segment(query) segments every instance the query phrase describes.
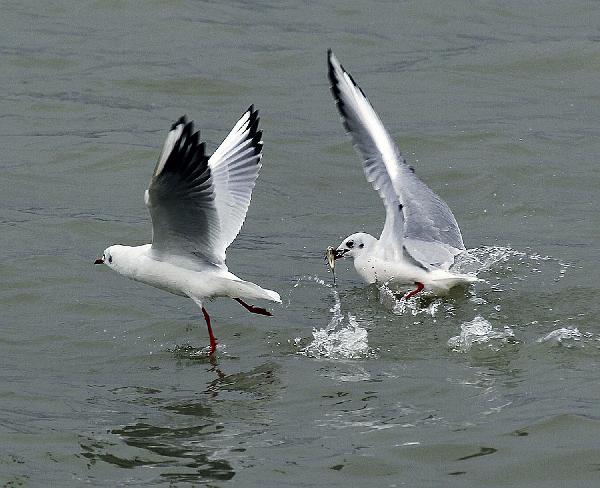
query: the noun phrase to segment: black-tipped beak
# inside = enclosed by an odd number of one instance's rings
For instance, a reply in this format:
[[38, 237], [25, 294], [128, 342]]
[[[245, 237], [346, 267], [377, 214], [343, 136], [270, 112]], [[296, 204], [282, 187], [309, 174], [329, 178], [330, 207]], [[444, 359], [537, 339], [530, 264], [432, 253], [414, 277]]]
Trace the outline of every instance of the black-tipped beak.
[[346, 249], [339, 250], [341, 249], [336, 249], [334, 252], [334, 260], [340, 259], [340, 258], [344, 257], [344, 256], [348, 250]]
[[104, 264], [104, 262], [102, 258], [97, 258], [94, 262], [95, 265], [102, 264]]

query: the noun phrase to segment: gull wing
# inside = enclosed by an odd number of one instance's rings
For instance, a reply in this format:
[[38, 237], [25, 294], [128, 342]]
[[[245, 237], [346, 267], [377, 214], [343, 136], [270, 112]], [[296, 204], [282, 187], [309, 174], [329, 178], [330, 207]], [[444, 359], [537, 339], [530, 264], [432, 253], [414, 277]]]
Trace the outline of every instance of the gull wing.
[[401, 252], [407, 252], [424, 267], [446, 267], [453, 263], [453, 256], [465, 249], [457, 222], [447, 204], [415, 175], [413, 168], [407, 164], [364, 93], [330, 50], [328, 60], [331, 89], [344, 124], [357, 150], [363, 156], [363, 165], [366, 177], [383, 200], [386, 211], [386, 219], [380, 239], [387, 259], [398, 259]]
[[259, 119], [257, 110], [250, 106], [215, 152], [209, 159], [208, 164], [211, 170], [215, 192], [215, 204], [221, 223], [221, 242], [224, 252], [238, 234], [244, 222], [250, 202], [253, 189], [261, 167], [262, 149], [262, 131], [258, 130]]
[[244, 220], [258, 171], [262, 148], [261, 133], [257, 130], [258, 122], [257, 112], [251, 107], [242, 117], [217, 151], [210, 158], [205, 151], [205, 142], [199, 143], [199, 132], [194, 132], [193, 124], [182, 117], [171, 128], [156, 166], [149, 186], [145, 193], [145, 202], [150, 212], [153, 226], [152, 250], [187, 257], [196, 257], [217, 265], [224, 265], [226, 249], [238, 233]]

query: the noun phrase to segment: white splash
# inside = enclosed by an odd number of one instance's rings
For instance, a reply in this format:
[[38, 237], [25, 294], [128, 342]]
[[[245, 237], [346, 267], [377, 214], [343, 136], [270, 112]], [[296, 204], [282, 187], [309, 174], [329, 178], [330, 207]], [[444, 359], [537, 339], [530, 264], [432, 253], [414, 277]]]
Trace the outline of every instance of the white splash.
[[457, 352], [468, 352], [474, 344], [483, 344], [490, 343], [491, 348], [496, 351], [500, 349], [498, 343], [503, 344], [507, 342], [509, 338], [514, 338], [514, 333], [510, 327], [505, 326], [503, 331], [494, 330], [491, 324], [481, 316], [477, 316], [470, 322], [466, 322], [461, 325], [461, 332], [459, 336], [452, 337], [448, 341], [448, 346]]
[[325, 328], [319, 329], [313, 329], [313, 341], [299, 352], [309, 357], [316, 357], [334, 359], [354, 359], [367, 357], [370, 353], [368, 345], [367, 330], [359, 325], [355, 316], [347, 313], [347, 324], [344, 324], [345, 317], [341, 310], [341, 303], [338, 293], [334, 289], [333, 294], [335, 301], [334, 305], [330, 310], [332, 317], [329, 323]]
[[298, 288], [302, 282], [314, 282], [320, 285], [326, 287], [331, 288], [334, 286], [330, 283], [325, 282], [325, 280], [316, 275], [315, 276], [309, 275], [304, 275], [299, 278], [298, 278], [296, 282], [293, 286], [293, 288]]
[[540, 343], [563, 344], [563, 341], [579, 341], [583, 338], [583, 334], [576, 328], [569, 327], [567, 328], [562, 328], [554, 330], [543, 337], [539, 338], [536, 342]]
[[518, 256], [522, 257], [527, 255], [523, 252], [517, 251], [509, 247], [493, 246], [482, 246], [484, 247], [470, 249], [456, 257], [454, 265], [451, 267], [452, 271], [464, 273], [477, 273], [486, 271], [493, 267], [496, 263], [508, 261], [512, 257]]
[[443, 302], [441, 299], [437, 299], [432, 302], [426, 307], [421, 307], [419, 304], [420, 297], [416, 296], [409, 299], [402, 297], [399, 298], [397, 294], [389, 287], [387, 283], [385, 283], [380, 286], [378, 286], [380, 303], [391, 310], [395, 315], [405, 315], [406, 313], [410, 313], [414, 316], [421, 314], [425, 314], [434, 317], [438, 311]]

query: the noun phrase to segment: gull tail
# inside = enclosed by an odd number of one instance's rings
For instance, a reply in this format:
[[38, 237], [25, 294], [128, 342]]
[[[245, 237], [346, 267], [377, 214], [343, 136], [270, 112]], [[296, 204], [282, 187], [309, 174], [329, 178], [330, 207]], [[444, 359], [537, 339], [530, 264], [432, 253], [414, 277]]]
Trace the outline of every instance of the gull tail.
[[477, 282], [484, 281], [471, 274], [458, 274], [443, 270], [434, 270], [430, 272], [430, 279], [426, 287], [431, 289], [438, 293], [445, 294], [452, 288], [456, 286], [463, 286]]
[[230, 288], [233, 288], [233, 292], [237, 293], [236, 298], [258, 299], [262, 299], [274, 302], [281, 303], [281, 299], [279, 294], [272, 290], [265, 289], [251, 282], [242, 280], [236, 280], [229, 284]]

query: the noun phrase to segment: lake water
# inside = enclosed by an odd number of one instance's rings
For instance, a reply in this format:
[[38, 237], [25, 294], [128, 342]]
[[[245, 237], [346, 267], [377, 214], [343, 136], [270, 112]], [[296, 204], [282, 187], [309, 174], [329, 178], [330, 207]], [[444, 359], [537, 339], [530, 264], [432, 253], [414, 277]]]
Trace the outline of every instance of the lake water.
[[[600, 11], [594, 2], [387, 1], [375, 2], [228, 2], [159, 1], [33, 2], [3, 2], [1, 17], [0, 226], [0, 485], [16, 486], [411, 487], [596, 487], [600, 481], [600, 288], [599, 283]], [[272, 318], [248, 314], [234, 301], [221, 299], [207, 304], [220, 345], [215, 365], [198, 353], [208, 343], [205, 325], [195, 303], [131, 281], [91, 263], [108, 244], [146, 244], [151, 228], [142, 197], [169, 125], [184, 113], [196, 121], [212, 152], [250, 103], [260, 109], [265, 144], [263, 166], [244, 227], [228, 253], [228, 267], [239, 275], [282, 293]], [[359, 229], [378, 235], [385, 214], [340, 123], [326, 79], [326, 49], [331, 48], [357, 79], [416, 172], [453, 208], [467, 245], [482, 261], [481, 282], [442, 299], [427, 296], [404, 303], [383, 287], [362, 285], [350, 263], [338, 263], [336, 289], [323, 259], [324, 249]]]

